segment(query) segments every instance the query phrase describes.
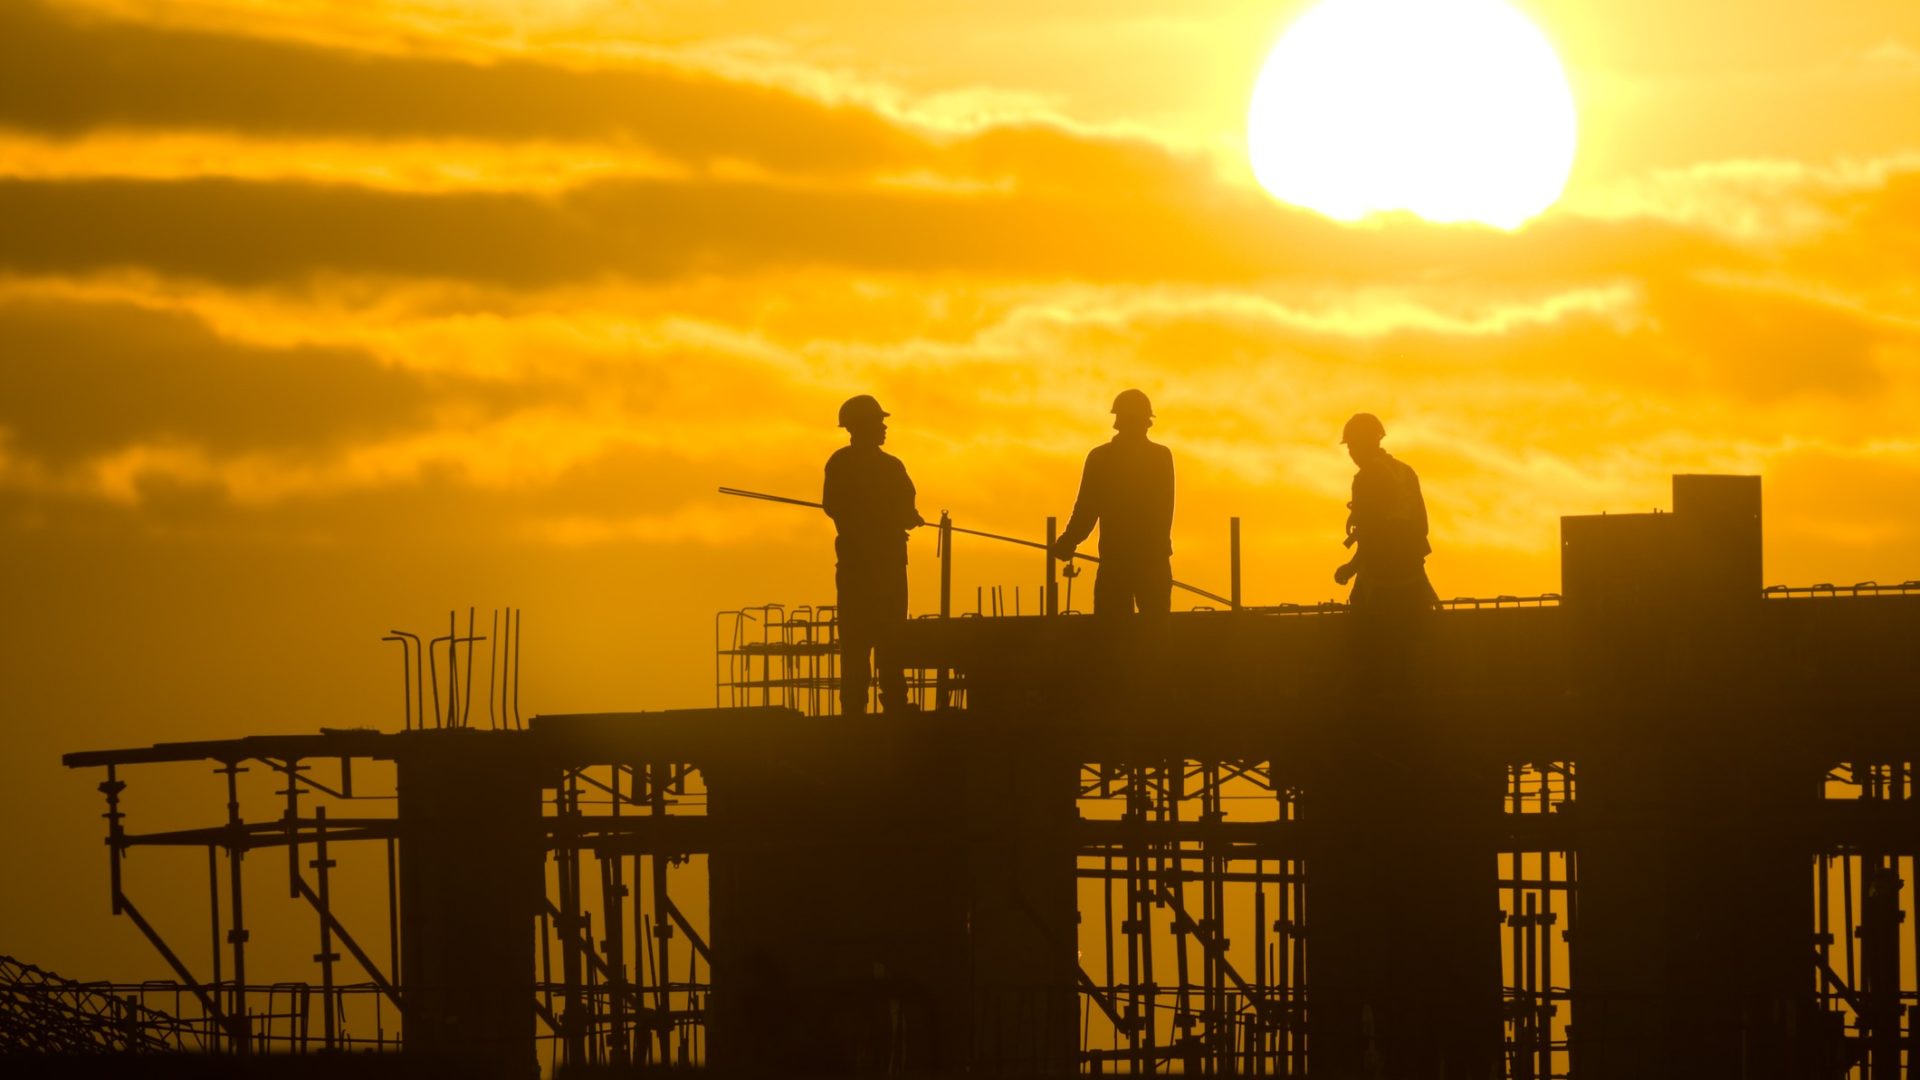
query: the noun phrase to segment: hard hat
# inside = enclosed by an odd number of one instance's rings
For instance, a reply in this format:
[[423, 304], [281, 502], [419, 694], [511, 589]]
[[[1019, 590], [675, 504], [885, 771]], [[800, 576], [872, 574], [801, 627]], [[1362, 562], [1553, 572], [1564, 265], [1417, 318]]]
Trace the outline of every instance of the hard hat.
[[1373, 414], [1363, 412], [1356, 414], [1347, 421], [1343, 429], [1341, 443], [1377, 443], [1385, 438], [1386, 432], [1383, 423]]
[[839, 409], [838, 426], [846, 428], [858, 423], [876, 421], [891, 415], [883, 410], [876, 398], [871, 395], [862, 394], [848, 399]]
[[1121, 392], [1114, 400], [1111, 412], [1116, 415], [1138, 415], [1151, 418], [1155, 415], [1147, 395], [1138, 389], [1128, 389]]

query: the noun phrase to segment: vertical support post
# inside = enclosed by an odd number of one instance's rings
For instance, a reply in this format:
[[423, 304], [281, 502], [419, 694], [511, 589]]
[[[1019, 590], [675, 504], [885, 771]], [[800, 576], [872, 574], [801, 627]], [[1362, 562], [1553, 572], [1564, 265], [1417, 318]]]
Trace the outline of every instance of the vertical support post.
[[390, 836], [386, 842], [387, 868], [387, 886], [390, 958], [389, 977], [395, 986], [403, 986], [401, 964], [401, 940], [400, 931], [396, 840]]
[[220, 771], [227, 776], [228, 800], [227, 841], [232, 926], [227, 935], [233, 953], [234, 985], [229, 1015], [232, 1019], [235, 1052], [246, 1055], [250, 1050], [250, 1025], [246, 995], [245, 946], [249, 938], [244, 921], [242, 861], [244, 857], [244, 826], [240, 813], [236, 776], [243, 771], [236, 762], [228, 761]]
[[[628, 1028], [627, 1005], [630, 984], [625, 963], [625, 923], [623, 901], [629, 891], [623, 874], [624, 860], [620, 855], [598, 852], [596, 856], [601, 868], [602, 876], [605, 940], [603, 951], [608, 966], [610, 990], [609, 1001], [610, 1024], [609, 1037], [609, 1056], [613, 1064], [623, 1065], [631, 1063], [631, 1047]], [[616, 763], [610, 768], [611, 816], [618, 818], [622, 812], [620, 794], [622, 767]]]
[[[576, 1069], [587, 1064], [585, 1035], [587, 1002], [583, 991], [580, 948], [583, 922], [580, 907], [579, 847], [572, 839], [555, 849], [562, 909], [557, 922], [562, 949], [562, 964], [565, 987], [565, 1011], [562, 1016], [564, 1061]], [[579, 787], [576, 772], [568, 770], [559, 791], [560, 814], [570, 827], [568, 837], [578, 837]]]
[[[659, 1063], [666, 1064], [672, 1060], [670, 1039], [672, 1031], [670, 977], [670, 940], [674, 933], [669, 919], [668, 880], [666, 857], [656, 849], [651, 858], [657, 964], [656, 969], [657, 981], [656, 998], [659, 1017], [658, 1037]], [[649, 774], [650, 809], [657, 818], [665, 818], [665, 790], [669, 766], [664, 763], [652, 763], [647, 766]]]
[[298, 898], [300, 894], [300, 877], [299, 862], [300, 846], [298, 828], [299, 787], [297, 773], [299, 769], [298, 759], [290, 756], [284, 765], [287, 787], [283, 793], [286, 798], [283, 823], [287, 844], [289, 898]]
[[1230, 598], [1232, 610], [1240, 610], [1242, 606], [1241, 571], [1241, 519], [1234, 515], [1230, 520]]
[[316, 837], [315, 857], [308, 865], [316, 871], [320, 929], [320, 950], [313, 958], [321, 967], [324, 1045], [329, 1050], [337, 1049], [336, 1006], [333, 966], [340, 956], [333, 948], [330, 902], [330, 870], [336, 863], [328, 857], [326, 806], [315, 806]]
[[[626, 1013], [627, 982], [625, 964], [624, 928], [625, 924], [623, 903], [627, 890], [621, 873], [623, 862], [620, 856], [601, 853], [598, 858], [601, 872], [605, 939], [603, 950], [608, 970], [609, 995], [608, 1000], [608, 1044], [609, 1064], [620, 1067], [629, 1064], [629, 1036]], [[613, 787], [618, 787], [617, 775]]]
[[[209, 874], [210, 946], [212, 962], [212, 993], [217, 996], [222, 979], [222, 962], [221, 929], [217, 845], [209, 844], [207, 849]], [[210, 1031], [210, 1049], [218, 1051], [223, 1033], [217, 1024]], [[116, 906], [120, 897], [117, 882], [114, 891]], [[113, 855], [117, 864], [118, 856], [117, 850]]]
[[1050, 616], [1059, 615], [1059, 593], [1057, 577], [1057, 562], [1053, 549], [1058, 536], [1058, 526], [1057, 517], [1049, 516], [1046, 520], [1046, 564], [1044, 614]]
[[122, 886], [121, 863], [124, 853], [124, 828], [122, 824], [124, 814], [119, 808], [120, 794], [126, 787], [125, 782], [117, 780], [116, 766], [108, 765], [107, 780], [97, 786], [106, 798], [107, 812], [102, 816], [108, 821], [108, 836], [111, 913], [116, 916], [122, 914]]
[[[944, 510], [940, 514], [938, 539], [939, 575], [939, 613], [941, 620], [951, 618], [952, 578], [952, 524], [949, 512]], [[951, 685], [951, 670], [943, 665], [936, 673], [935, 698], [934, 707], [936, 711], [943, 711], [950, 707]]]
[[939, 523], [940, 597], [940, 615], [943, 619], [951, 616], [952, 525], [949, 512], [942, 510]]
[[1249, 1055], [1250, 1070], [1257, 1074], [1264, 1072], [1268, 1045], [1266, 1020], [1267, 1007], [1272, 1001], [1268, 986], [1267, 939], [1267, 898], [1264, 859], [1255, 859], [1253, 875], [1254, 897], [1253, 927], [1255, 972], [1254, 985], [1259, 996], [1254, 1005], [1254, 1016], [1259, 1022], [1254, 1027], [1254, 1046]]

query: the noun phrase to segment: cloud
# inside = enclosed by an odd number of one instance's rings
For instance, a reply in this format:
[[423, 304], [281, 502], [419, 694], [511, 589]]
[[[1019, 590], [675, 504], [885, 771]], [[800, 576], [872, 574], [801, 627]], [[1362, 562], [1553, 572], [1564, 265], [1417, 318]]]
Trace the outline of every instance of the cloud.
[[918, 140], [867, 110], [826, 104], [783, 91], [659, 63], [604, 70], [581, 70], [523, 59], [481, 63], [448, 59], [360, 54], [305, 45], [111, 21], [71, 19], [30, 0], [0, 5], [0, 125], [64, 135], [124, 127], [240, 131], [276, 136], [528, 140], [637, 140], [675, 157], [704, 163], [743, 158], [774, 169], [834, 173], [866, 171], [913, 156]]
[[230, 283], [294, 282], [329, 273], [545, 286], [609, 275], [636, 279], [812, 266], [891, 272], [954, 273], [1001, 279], [1132, 281], [1235, 281], [1310, 277], [1337, 288], [1381, 280], [1475, 279], [1491, 285], [1548, 284], [1678, 262], [1715, 260], [1736, 267], [1752, 260], [1708, 237], [1656, 222], [1549, 221], [1517, 234], [1403, 221], [1392, 226], [1354, 229], [1253, 196], [1195, 181], [1189, 198], [1092, 191], [1071, 195], [1015, 191], [966, 194], [896, 188], [800, 188], [733, 182], [610, 181], [590, 184], [557, 197], [467, 192], [426, 195], [326, 185], [191, 181], [32, 182], [0, 180], [0, 216], [15, 224], [0, 244], [0, 267], [38, 275], [134, 268]]
[[0, 426], [9, 431], [11, 451], [57, 465], [133, 443], [187, 443], [215, 452], [262, 448], [291, 453], [308, 452], [418, 422], [427, 415], [438, 390], [427, 377], [384, 366], [358, 350], [325, 347], [261, 348], [221, 340], [190, 316], [125, 306], [0, 299]]

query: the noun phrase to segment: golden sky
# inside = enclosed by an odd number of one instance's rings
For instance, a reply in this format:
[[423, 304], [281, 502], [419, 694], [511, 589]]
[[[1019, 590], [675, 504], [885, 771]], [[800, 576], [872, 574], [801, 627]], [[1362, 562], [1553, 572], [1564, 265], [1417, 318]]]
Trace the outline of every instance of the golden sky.
[[[398, 722], [391, 626], [426, 631], [453, 605], [524, 606], [529, 712], [710, 703], [712, 612], [748, 603], [831, 599], [831, 529], [823, 517], [715, 496], [720, 483], [815, 498], [840, 399], [878, 394], [928, 515], [1029, 536], [1069, 509], [1084, 452], [1108, 435], [1107, 403], [1127, 385], [1148, 391], [1179, 470], [1175, 575], [1223, 592], [1229, 515], [1244, 518], [1250, 602], [1330, 599], [1350, 466], [1336, 441], [1351, 411], [1374, 410], [1427, 489], [1442, 596], [1554, 590], [1559, 515], [1665, 507], [1672, 472], [1755, 471], [1765, 478], [1769, 582], [1920, 578], [1920, 5], [1864, 0], [1756, 5], [1749, 0], [1517, 0], [1561, 53], [1580, 113], [1580, 150], [1562, 202], [1515, 233], [1393, 219], [1346, 226], [1275, 202], [1253, 183], [1243, 149], [1245, 105], [1265, 54], [1305, 0], [1252, 2], [528, 0], [386, 0], [348, 5], [257, 0], [0, 0], [0, 672], [8, 695], [6, 817], [6, 865], [41, 871], [0, 875], [0, 949], [81, 977], [119, 974], [133, 932], [107, 921], [95, 778], [58, 769], [58, 752], [152, 741]], [[976, 543], [959, 549], [955, 585], [1033, 586], [1041, 566], [1027, 555]], [[915, 612], [934, 607], [931, 536], [913, 541]]]

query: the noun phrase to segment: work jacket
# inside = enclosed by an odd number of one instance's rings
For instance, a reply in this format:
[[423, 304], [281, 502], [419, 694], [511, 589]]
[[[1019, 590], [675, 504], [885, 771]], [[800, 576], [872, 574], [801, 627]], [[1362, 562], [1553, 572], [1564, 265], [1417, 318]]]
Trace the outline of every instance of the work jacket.
[[1099, 557], [1102, 563], [1163, 560], [1171, 555], [1170, 533], [1174, 508], [1174, 469], [1169, 449], [1142, 436], [1116, 435], [1110, 442], [1096, 447], [1088, 454], [1075, 507], [1060, 540], [1075, 547], [1090, 535], [1097, 521], [1100, 530]]
[[907, 560], [907, 531], [923, 522], [915, 507], [916, 492], [902, 462], [877, 446], [849, 446], [837, 450], [826, 464], [822, 501], [824, 509], [837, 525], [836, 554], [842, 564], [904, 565]]
[[1388, 587], [1409, 582], [1418, 577], [1424, 581], [1424, 559], [1431, 551], [1428, 541], [1428, 519], [1418, 478], [1413, 468], [1382, 451], [1380, 460], [1365, 465], [1354, 475], [1348, 529], [1358, 546], [1357, 569], [1360, 579], [1370, 585]]

